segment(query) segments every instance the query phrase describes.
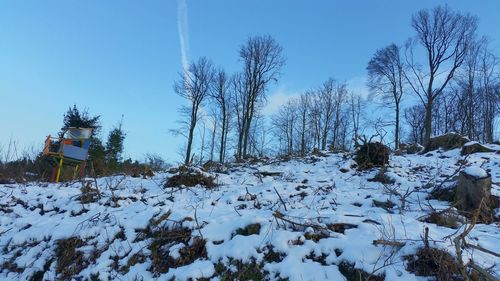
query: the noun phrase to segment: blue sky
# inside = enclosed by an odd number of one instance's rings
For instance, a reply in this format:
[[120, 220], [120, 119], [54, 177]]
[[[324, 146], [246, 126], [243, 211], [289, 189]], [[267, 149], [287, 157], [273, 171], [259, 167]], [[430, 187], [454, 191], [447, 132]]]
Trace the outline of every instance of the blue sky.
[[[124, 127], [127, 133], [126, 156], [141, 160], [146, 152], [155, 152], [172, 161], [179, 160], [177, 152], [183, 141], [171, 135], [169, 129], [176, 128], [177, 109], [183, 102], [173, 91], [173, 84], [182, 69], [178, 22], [179, 1], [75, 1], [37, 1], [33, 0], [15, 1], [0, 0], [0, 145], [5, 147], [10, 138], [16, 141], [19, 149], [30, 146], [39, 147], [48, 133], [56, 134], [61, 126], [63, 114], [71, 104], [88, 109], [91, 114], [101, 115], [104, 137], [112, 126], [117, 124], [124, 114]], [[270, 34], [283, 46], [287, 62], [280, 80], [269, 92], [269, 104], [265, 110], [270, 115], [285, 98], [319, 85], [329, 77], [348, 82], [353, 90], [364, 93], [365, 66], [374, 52], [392, 42], [401, 43], [414, 34], [409, 23], [412, 14], [422, 8], [431, 8], [440, 3], [447, 3], [453, 9], [471, 13], [479, 17], [479, 33], [490, 37], [493, 49], [500, 50], [500, 1], [281, 1], [234, 1], [198, 1], [186, 0], [186, 53], [189, 59], [206, 56], [229, 72], [239, 71], [238, 48], [249, 35]]]

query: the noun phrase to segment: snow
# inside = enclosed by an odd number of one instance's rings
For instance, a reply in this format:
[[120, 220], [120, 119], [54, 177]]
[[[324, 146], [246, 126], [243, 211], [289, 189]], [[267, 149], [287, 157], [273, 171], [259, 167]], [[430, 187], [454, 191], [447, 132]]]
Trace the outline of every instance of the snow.
[[[101, 279], [138, 280], [187, 280], [201, 278], [220, 280], [216, 269], [222, 264], [229, 270], [237, 270], [234, 261], [258, 264], [270, 280], [288, 279], [292, 281], [307, 280], [345, 280], [339, 269], [339, 264], [345, 261], [364, 271], [385, 274], [387, 280], [426, 280], [407, 271], [404, 256], [414, 254], [423, 243], [421, 238], [424, 228], [428, 227], [432, 246], [446, 250], [454, 256], [455, 250], [449, 238], [457, 236], [457, 230], [425, 222], [421, 219], [434, 209], [439, 211], [451, 207], [449, 202], [425, 199], [434, 186], [438, 185], [446, 178], [455, 173], [464, 157], [456, 149], [449, 151], [435, 151], [430, 155], [393, 155], [386, 173], [394, 181], [389, 190], [382, 183], [369, 181], [379, 169], [360, 172], [350, 167], [354, 164], [350, 154], [328, 154], [326, 158], [313, 156], [282, 162], [272, 161], [250, 165], [233, 164], [226, 173], [215, 174], [219, 187], [210, 190], [200, 186], [189, 188], [165, 188], [161, 185], [172, 174], [161, 174], [145, 179], [116, 176], [97, 179], [102, 197], [95, 202], [83, 204], [79, 201], [81, 182], [65, 184], [51, 184], [37, 183], [0, 185], [0, 264], [13, 263], [20, 268], [18, 272], [0, 266], [0, 280], [29, 280], [36, 271], [44, 271], [44, 280], [58, 279], [54, 257], [58, 240], [78, 236], [85, 244], [78, 249], [88, 258], [99, 252], [97, 257], [78, 274], [78, 279], [85, 279], [98, 272]], [[151, 272], [152, 262], [149, 246], [153, 238], [145, 236], [140, 231], [169, 211], [171, 215], [156, 227], [170, 228], [178, 224], [192, 230], [192, 236], [200, 236], [205, 240], [206, 256], [158, 275]], [[491, 174], [493, 185], [492, 195], [500, 195], [500, 155], [493, 153], [466, 156], [469, 166], [463, 171], [475, 175]], [[467, 242], [500, 254], [500, 231], [497, 224], [477, 224], [467, 238]], [[495, 256], [475, 250], [465, 249], [464, 260], [472, 259], [483, 268], [490, 268], [495, 274], [500, 275], [500, 264]], [[402, 240], [406, 244], [393, 254], [394, 248], [374, 245], [376, 239]], [[176, 242], [165, 246], [171, 259], [178, 259], [185, 244]], [[237, 230], [251, 224], [260, 224], [260, 231], [248, 235], [237, 234]], [[330, 230], [329, 225], [336, 224], [354, 224], [343, 233]], [[387, 209], [376, 207], [372, 200], [382, 201], [391, 200], [396, 206]], [[280, 172], [281, 176], [257, 176], [255, 171]], [[134, 255], [144, 255], [145, 259], [132, 264], [128, 263]], [[271, 260], [266, 256], [271, 250], [280, 257]], [[285, 219], [301, 224], [294, 225], [278, 218], [280, 213]], [[409, 194], [403, 203], [396, 194]], [[391, 266], [382, 266], [383, 260], [390, 258]], [[314, 235], [321, 235], [319, 240], [310, 239]], [[443, 183], [444, 188], [452, 183]], [[128, 270], [119, 270], [128, 265]]]
[[470, 141], [466, 143], [465, 142], [464, 146], [471, 146], [477, 144], [479, 144], [479, 142], [475, 141]]
[[474, 177], [475, 178], [484, 178], [488, 176], [488, 174], [486, 171], [479, 167], [475, 166], [471, 166], [467, 167], [462, 171], [466, 174]]

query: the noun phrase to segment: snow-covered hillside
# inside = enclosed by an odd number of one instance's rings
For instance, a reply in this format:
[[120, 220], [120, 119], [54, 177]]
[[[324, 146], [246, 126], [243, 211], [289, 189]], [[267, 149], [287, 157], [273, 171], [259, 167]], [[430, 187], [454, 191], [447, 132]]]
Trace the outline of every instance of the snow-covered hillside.
[[[408, 257], [423, 246], [424, 229], [428, 227], [430, 246], [443, 249], [455, 256], [455, 248], [452, 239], [463, 232], [462, 218], [457, 216], [458, 229], [427, 222], [430, 213], [450, 208], [450, 202], [426, 199], [431, 190], [456, 172], [463, 158], [458, 149], [444, 152], [434, 151], [424, 155], [391, 156], [385, 184], [372, 180], [380, 169], [360, 172], [350, 166], [354, 163], [350, 154], [331, 154], [280, 161], [231, 166], [226, 173], [213, 173], [218, 186], [211, 189], [199, 186], [189, 188], [163, 187], [163, 183], [173, 174], [165, 173], [146, 179], [118, 176], [97, 179], [100, 196], [92, 192], [96, 183], [90, 178], [87, 183], [0, 185], [0, 280], [165, 280], [301, 280], [346, 280], [345, 275], [371, 273], [373, 280], [428, 280], [407, 271]], [[498, 221], [488, 224], [477, 224], [468, 236], [467, 242], [500, 254], [500, 230]], [[466, 158], [467, 166], [480, 166], [492, 175], [494, 195], [500, 196], [500, 153], [477, 153]], [[500, 276], [500, 257], [472, 248], [464, 248], [465, 263], [471, 256], [478, 265]], [[442, 186], [452, 185], [452, 180]], [[382, 244], [373, 242], [381, 239]]]

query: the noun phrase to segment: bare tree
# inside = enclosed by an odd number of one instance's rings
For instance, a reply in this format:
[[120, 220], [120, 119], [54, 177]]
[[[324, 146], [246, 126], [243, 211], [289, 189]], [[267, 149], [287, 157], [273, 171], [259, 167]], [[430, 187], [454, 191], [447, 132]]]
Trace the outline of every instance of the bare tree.
[[449, 88], [434, 100], [432, 112], [433, 128], [432, 133], [439, 134], [450, 131], [455, 131], [467, 136], [473, 140], [488, 142], [493, 141], [495, 115], [498, 111], [499, 97], [494, 85], [498, 83], [498, 78], [495, 74], [497, 68], [496, 57], [487, 49], [487, 39], [481, 38], [480, 40], [472, 42], [468, 50], [462, 66], [457, 72]]
[[250, 130], [252, 126], [252, 120], [256, 114], [257, 104], [265, 99], [265, 94], [270, 82], [276, 81], [285, 62], [282, 54], [283, 50], [281, 46], [270, 36], [257, 36], [249, 38], [245, 44], [240, 49], [239, 55], [244, 64], [244, 70], [242, 74], [244, 81], [244, 87], [245, 101], [242, 105], [241, 117], [242, 139], [242, 145], [238, 146], [237, 158], [245, 157], [247, 155]]
[[367, 67], [368, 73], [368, 86], [372, 94], [372, 95], [381, 97], [384, 104], [393, 104], [395, 108], [395, 129], [394, 133], [395, 141], [395, 149], [399, 149], [400, 121], [400, 108], [403, 92], [405, 79], [404, 78], [404, 65], [401, 58], [399, 46], [392, 44], [377, 51], [369, 62]]
[[335, 79], [331, 78], [324, 82], [324, 83], [318, 94], [316, 102], [318, 107], [319, 107], [321, 120], [321, 149], [326, 150], [327, 143], [329, 132], [332, 126], [331, 126], [333, 115], [335, 111], [335, 91], [336, 85]]
[[193, 139], [195, 128], [199, 119], [199, 110], [205, 99], [209, 94], [209, 89], [213, 79], [213, 67], [211, 62], [207, 58], [203, 57], [196, 62], [191, 63], [188, 69], [185, 73], [180, 73], [180, 80], [176, 81], [174, 85], [174, 89], [177, 94], [183, 98], [189, 101], [189, 105], [181, 107], [181, 112], [186, 115], [187, 120], [186, 123], [188, 132], [186, 136], [187, 138], [187, 144], [184, 164], [186, 165], [190, 164]]
[[227, 143], [228, 134], [229, 130], [230, 119], [231, 97], [229, 89], [229, 78], [223, 69], [219, 69], [215, 75], [214, 81], [211, 88], [211, 96], [217, 105], [217, 110], [221, 120], [220, 128], [221, 127], [219, 150], [219, 162], [224, 163], [225, 159]]
[[279, 149], [287, 155], [291, 155], [294, 154], [294, 141], [297, 134], [296, 133], [297, 120], [299, 117], [297, 113], [299, 108], [297, 100], [291, 98], [288, 102], [281, 106], [279, 110], [272, 118], [272, 122], [275, 133], [277, 135], [280, 145], [281, 149]]
[[421, 105], [415, 105], [405, 109], [404, 114], [405, 118], [407, 122], [410, 126], [411, 131], [410, 136], [410, 141], [416, 143], [422, 143], [424, 136], [424, 122], [425, 108]]
[[[412, 18], [412, 26], [417, 33], [415, 40], [409, 40], [407, 46], [406, 61], [409, 66], [410, 72], [406, 77], [409, 84], [414, 92], [420, 99], [425, 108], [425, 137], [424, 141], [427, 147], [429, 142], [432, 130], [432, 116], [433, 102], [443, 91], [453, 77], [456, 71], [462, 64], [468, 49], [473, 38], [477, 27], [477, 19], [469, 15], [451, 11], [447, 6], [439, 6], [430, 11], [426, 9], [417, 12]], [[426, 72], [423, 67], [415, 62], [414, 50], [414, 41], [419, 43], [424, 49], [426, 59], [427, 69]]]
[[[345, 147], [345, 139], [346, 131], [348, 120], [349, 119], [345, 117], [346, 113], [343, 106], [346, 101], [348, 96], [347, 85], [344, 83], [337, 83], [334, 93], [333, 105], [334, 109], [333, 130], [333, 137], [331, 145], [331, 151], [335, 150], [339, 145], [343, 150]], [[339, 135], [341, 135], [340, 129], [344, 129], [342, 133], [343, 138], [339, 138]], [[339, 139], [343, 140], [339, 142]]]
[[479, 85], [483, 92], [482, 106], [483, 110], [483, 117], [484, 137], [483, 141], [490, 143], [494, 141], [495, 118], [497, 117], [500, 110], [500, 72], [498, 68], [500, 61], [486, 45], [480, 53], [480, 59], [479, 70], [481, 78], [479, 84]]
[[351, 93], [350, 98], [350, 111], [352, 120], [353, 132], [353, 139], [354, 145], [356, 148], [359, 144], [358, 139], [359, 139], [360, 131], [360, 118], [362, 110], [361, 111], [362, 105], [362, 98], [360, 95], [356, 95], [353, 93]]
[[300, 120], [300, 125], [299, 129], [300, 135], [300, 153], [303, 157], [306, 153], [306, 138], [308, 134], [307, 131], [308, 115], [310, 111], [310, 101], [312, 94], [313, 93], [309, 91], [300, 95], [300, 96], [298, 100], [298, 106], [297, 110]]

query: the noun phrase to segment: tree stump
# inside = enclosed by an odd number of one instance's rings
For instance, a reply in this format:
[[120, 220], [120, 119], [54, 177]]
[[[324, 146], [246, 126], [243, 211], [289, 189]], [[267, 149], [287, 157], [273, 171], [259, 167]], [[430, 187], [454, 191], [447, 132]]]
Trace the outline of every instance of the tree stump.
[[458, 180], [458, 184], [455, 196], [455, 204], [458, 209], [464, 211], [469, 215], [473, 215], [477, 212], [478, 208], [481, 208], [478, 219], [481, 221], [488, 221], [492, 217], [490, 205], [492, 181], [491, 176], [486, 171], [479, 167], [470, 166], [461, 171]]

